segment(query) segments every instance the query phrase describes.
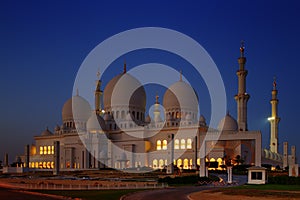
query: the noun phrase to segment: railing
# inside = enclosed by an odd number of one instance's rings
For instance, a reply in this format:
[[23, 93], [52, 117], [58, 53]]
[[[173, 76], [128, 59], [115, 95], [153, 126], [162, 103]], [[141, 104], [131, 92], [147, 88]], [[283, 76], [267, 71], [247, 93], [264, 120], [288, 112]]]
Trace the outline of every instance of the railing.
[[13, 186], [17, 188], [23, 189], [38, 190], [98, 190], [127, 189], [147, 189], [164, 188], [168, 186], [168, 185], [164, 183], [160, 184], [154, 183], [147, 183], [143, 184], [139, 183], [135, 184], [136, 183], [123, 183], [107, 185], [101, 184], [62, 184], [44, 183], [40, 184], [32, 183], [28, 183], [26, 184], [14, 184]]

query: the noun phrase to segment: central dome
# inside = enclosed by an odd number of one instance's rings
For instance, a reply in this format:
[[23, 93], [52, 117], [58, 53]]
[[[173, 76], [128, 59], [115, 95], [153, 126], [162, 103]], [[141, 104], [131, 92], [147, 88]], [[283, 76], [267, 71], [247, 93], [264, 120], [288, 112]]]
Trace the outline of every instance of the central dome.
[[144, 110], [146, 106], [146, 93], [143, 86], [141, 84], [138, 80], [129, 74], [128, 73], [124, 73], [118, 75], [109, 81], [104, 90], [103, 98], [104, 104], [104, 109], [106, 110], [110, 110], [112, 106], [113, 107], [118, 106], [126, 106], [139, 108]]

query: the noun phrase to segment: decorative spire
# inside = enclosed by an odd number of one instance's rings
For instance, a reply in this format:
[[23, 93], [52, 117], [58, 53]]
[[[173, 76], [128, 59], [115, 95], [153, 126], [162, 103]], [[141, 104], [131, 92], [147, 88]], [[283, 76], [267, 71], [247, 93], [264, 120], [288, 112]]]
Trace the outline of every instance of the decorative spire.
[[241, 57], [244, 57], [244, 51], [245, 49], [244, 42], [245, 41], [241, 40], [241, 44], [240, 49]]
[[180, 81], [182, 81], [182, 70], [180, 70]]
[[276, 90], [277, 82], [276, 81], [276, 77], [274, 75], [273, 80], [273, 90]]
[[126, 60], [124, 60], [123, 73], [125, 74], [127, 70], [126, 67]]

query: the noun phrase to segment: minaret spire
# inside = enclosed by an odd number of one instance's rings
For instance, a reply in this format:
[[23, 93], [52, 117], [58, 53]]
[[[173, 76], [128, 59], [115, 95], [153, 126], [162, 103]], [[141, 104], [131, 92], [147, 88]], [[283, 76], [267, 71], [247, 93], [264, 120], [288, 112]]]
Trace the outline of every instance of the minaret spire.
[[245, 68], [246, 58], [244, 55], [245, 48], [244, 45], [244, 41], [241, 41], [240, 52], [240, 57], [238, 58], [239, 68], [236, 74], [237, 74], [238, 78], [238, 94], [234, 96], [237, 103], [237, 117], [238, 127], [239, 131], [246, 131], [248, 130], [247, 119], [247, 103], [250, 97], [250, 96], [246, 91], [246, 77], [248, 73], [248, 72]]
[[154, 118], [154, 122], [158, 122], [162, 121], [160, 114], [160, 110], [159, 107], [160, 107], [159, 100], [158, 101], [159, 97], [157, 93], [155, 97], [154, 112], [153, 110]]
[[102, 82], [100, 78], [100, 70], [98, 70], [97, 75], [96, 87], [95, 94], [95, 108], [96, 114], [99, 114], [100, 115], [102, 110], [101, 107], [101, 99], [103, 92], [101, 89], [101, 86]]
[[270, 101], [272, 107], [271, 115], [268, 119], [270, 123], [270, 151], [276, 153], [278, 153], [278, 126], [280, 121], [280, 117], [278, 117], [278, 103], [279, 101], [277, 97], [278, 92], [277, 88], [276, 77], [274, 77], [273, 83], [272, 98]]

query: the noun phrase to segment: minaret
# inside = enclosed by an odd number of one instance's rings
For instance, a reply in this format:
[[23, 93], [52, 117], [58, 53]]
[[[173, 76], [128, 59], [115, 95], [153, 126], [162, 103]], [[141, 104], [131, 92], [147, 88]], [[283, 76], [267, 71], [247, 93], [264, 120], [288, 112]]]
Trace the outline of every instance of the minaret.
[[98, 80], [96, 82], [97, 86], [96, 84], [95, 97], [95, 108], [96, 114], [100, 115], [102, 111], [101, 106], [101, 99], [103, 92], [101, 89], [102, 80], [101, 82], [100, 77], [100, 73], [98, 70], [97, 74]]
[[240, 50], [241, 55], [238, 59], [239, 67], [239, 69], [236, 74], [237, 74], [238, 78], [238, 94], [234, 96], [237, 103], [237, 117], [238, 127], [239, 131], [246, 131], [248, 130], [247, 125], [247, 103], [250, 97], [250, 95], [246, 93], [246, 77], [249, 71], [245, 70], [246, 57], [244, 57], [244, 43], [242, 40]]
[[268, 118], [268, 119], [270, 123], [270, 151], [276, 153], [278, 153], [278, 126], [280, 119], [278, 116], [278, 103], [277, 94], [278, 92], [276, 86], [277, 86], [275, 78], [274, 77], [273, 85], [272, 96], [272, 100], [271, 98], [270, 102], [272, 106], [272, 110], [271, 117]]

